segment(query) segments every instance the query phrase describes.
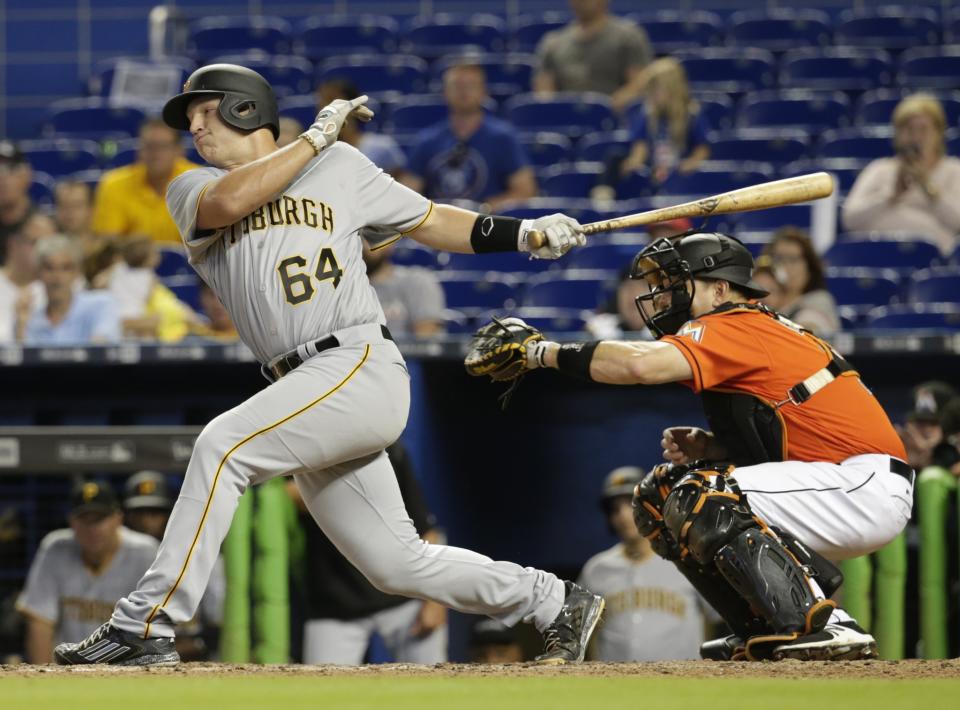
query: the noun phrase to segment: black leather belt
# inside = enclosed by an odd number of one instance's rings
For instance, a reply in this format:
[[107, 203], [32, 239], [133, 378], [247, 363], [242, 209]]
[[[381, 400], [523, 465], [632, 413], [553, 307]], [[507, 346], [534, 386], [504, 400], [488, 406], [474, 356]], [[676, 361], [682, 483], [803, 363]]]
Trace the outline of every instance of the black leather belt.
[[[295, 349], [278, 358], [271, 366], [263, 368], [273, 377], [274, 382], [302, 364], [304, 361]], [[316, 341], [312, 344], [317, 353], [340, 346], [340, 343], [335, 336], [331, 335]], [[394, 340], [390, 332], [386, 326], [381, 325], [380, 328], [384, 339], [392, 341]]]
[[915, 477], [915, 473], [914, 469], [904, 462], [898, 459], [891, 457], [890, 460], [890, 470], [891, 472], [904, 478], [912, 485], [913, 485]]

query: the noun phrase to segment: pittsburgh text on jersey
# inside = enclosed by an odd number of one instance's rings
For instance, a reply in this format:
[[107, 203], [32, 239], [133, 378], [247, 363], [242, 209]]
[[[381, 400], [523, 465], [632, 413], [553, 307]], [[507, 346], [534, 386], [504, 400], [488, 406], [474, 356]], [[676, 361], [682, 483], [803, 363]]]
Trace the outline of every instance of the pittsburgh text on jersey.
[[238, 237], [250, 233], [264, 230], [272, 226], [291, 225], [303, 225], [332, 234], [334, 226], [334, 211], [329, 205], [306, 197], [299, 198], [286, 195], [281, 196], [263, 205], [249, 215], [224, 230], [224, 235], [229, 237], [230, 243], [235, 243]]

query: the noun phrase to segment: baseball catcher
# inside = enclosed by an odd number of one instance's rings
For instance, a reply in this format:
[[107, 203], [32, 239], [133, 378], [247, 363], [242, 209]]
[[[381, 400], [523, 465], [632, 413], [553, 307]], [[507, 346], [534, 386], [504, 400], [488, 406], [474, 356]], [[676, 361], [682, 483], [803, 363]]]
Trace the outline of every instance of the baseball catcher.
[[700, 655], [713, 659], [780, 659], [821, 660], [870, 658], [876, 655], [876, 641], [829, 598], [843, 581], [834, 561], [860, 556], [882, 547], [901, 532], [910, 516], [914, 472], [904, 461], [906, 454], [886, 414], [850, 364], [821, 339], [755, 301], [766, 294], [752, 279], [753, 259], [741, 242], [724, 234], [693, 233], [676, 240], [660, 239], [642, 250], [634, 260], [630, 276], [647, 285], [636, 306], [657, 341], [555, 343], [517, 319], [504, 319], [512, 333], [525, 333], [519, 343], [489, 325], [478, 333], [471, 355], [479, 348], [482, 334], [504, 341], [504, 347], [486, 347], [501, 357], [467, 362], [471, 374], [517, 378], [536, 368], [552, 368], [574, 377], [614, 385], [682, 383], [701, 395], [710, 431], [688, 426], [666, 428], [661, 442], [667, 462], [653, 469], [637, 487], [633, 502], [636, 524], [660, 556], [672, 561], [730, 625], [734, 635], [703, 644]]

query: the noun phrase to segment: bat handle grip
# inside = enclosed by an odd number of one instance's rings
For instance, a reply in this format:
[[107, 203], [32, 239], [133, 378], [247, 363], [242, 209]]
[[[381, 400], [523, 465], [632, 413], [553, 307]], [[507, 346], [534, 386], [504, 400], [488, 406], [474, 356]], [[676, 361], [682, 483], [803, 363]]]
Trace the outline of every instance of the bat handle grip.
[[534, 251], [544, 246], [547, 242], [546, 236], [542, 231], [532, 229], [527, 232], [527, 243], [529, 251]]

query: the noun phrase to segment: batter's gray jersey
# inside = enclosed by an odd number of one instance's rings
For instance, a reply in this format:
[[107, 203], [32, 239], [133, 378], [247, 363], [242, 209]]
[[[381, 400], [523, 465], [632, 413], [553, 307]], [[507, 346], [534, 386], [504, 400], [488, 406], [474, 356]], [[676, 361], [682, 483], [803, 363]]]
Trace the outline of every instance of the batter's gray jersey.
[[596, 661], [645, 661], [699, 659], [699, 647], [704, 639], [704, 616], [701, 598], [692, 586], [673, 564], [654, 554], [640, 563], [627, 557], [621, 543], [592, 557], [584, 567], [579, 583], [606, 599], [604, 621], [595, 633]]
[[385, 322], [383, 312], [369, 283], [362, 257], [360, 233], [374, 242], [385, 243], [414, 228], [424, 221], [432, 208], [430, 201], [395, 181], [353, 147], [339, 141], [312, 160], [284, 191], [232, 226], [214, 231], [196, 231], [196, 219], [200, 196], [211, 181], [227, 173], [223, 169], [204, 167], [185, 172], [172, 181], [167, 192], [167, 205], [188, 248], [190, 262], [220, 298], [235, 323], [239, 336], [264, 364], [279, 355], [339, 329], [357, 325]]
[[97, 574], [84, 565], [79, 546], [71, 529], [54, 530], [43, 539], [29, 570], [26, 585], [17, 602], [17, 609], [27, 614], [47, 620], [55, 625], [55, 643], [83, 639], [110, 618], [114, 605], [137, 584], [155, 558], [158, 547], [156, 539], [121, 526], [119, 548], [106, 567]]

